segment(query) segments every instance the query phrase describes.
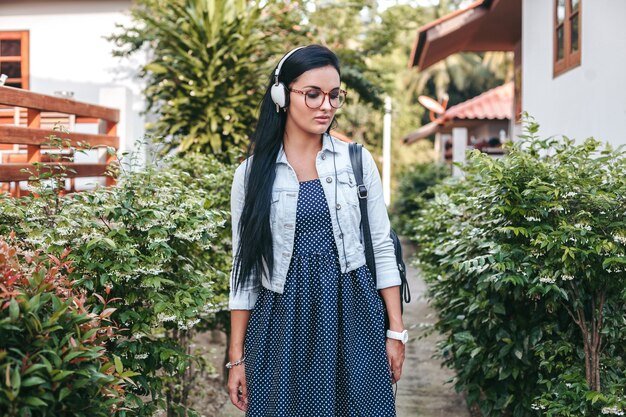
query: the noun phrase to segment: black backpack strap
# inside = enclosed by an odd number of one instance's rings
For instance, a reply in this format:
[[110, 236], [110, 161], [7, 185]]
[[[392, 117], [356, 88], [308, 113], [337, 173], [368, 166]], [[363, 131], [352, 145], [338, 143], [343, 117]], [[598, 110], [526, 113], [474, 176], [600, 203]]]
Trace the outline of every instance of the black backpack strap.
[[363, 176], [362, 153], [362, 145], [355, 143], [349, 143], [349, 154], [356, 182], [359, 200], [359, 204], [361, 213], [361, 225], [363, 232], [365, 250], [366, 262], [369, 269], [374, 278], [374, 282], [376, 285], [376, 270], [374, 252], [371, 237], [370, 227], [368, 215], [367, 204], [368, 191], [364, 183]]

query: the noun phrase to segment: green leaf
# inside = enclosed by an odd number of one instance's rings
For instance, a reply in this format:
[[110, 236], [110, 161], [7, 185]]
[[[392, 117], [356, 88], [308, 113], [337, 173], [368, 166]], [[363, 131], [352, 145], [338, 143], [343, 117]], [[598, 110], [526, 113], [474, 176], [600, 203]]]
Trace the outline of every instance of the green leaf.
[[123, 372], [123, 365], [120, 358], [118, 356], [114, 355], [113, 354], [114, 358], [115, 368], [117, 373], [120, 374]]
[[10, 317], [12, 321], [16, 321], [18, 319], [19, 313], [19, 306], [15, 298], [12, 298], [10, 302], [9, 303], [9, 317]]
[[47, 381], [42, 378], [37, 376], [32, 376], [34, 377], [27, 378], [22, 381], [22, 387], [26, 387], [43, 384], [47, 382]]
[[58, 399], [60, 402], [64, 400], [67, 396], [71, 394], [71, 390], [69, 388], [65, 387], [64, 387], [60, 390], [59, 394], [59, 398]]
[[23, 399], [24, 403], [31, 406], [36, 407], [40, 407], [47, 406], [48, 404], [42, 400], [36, 397], [30, 396]]

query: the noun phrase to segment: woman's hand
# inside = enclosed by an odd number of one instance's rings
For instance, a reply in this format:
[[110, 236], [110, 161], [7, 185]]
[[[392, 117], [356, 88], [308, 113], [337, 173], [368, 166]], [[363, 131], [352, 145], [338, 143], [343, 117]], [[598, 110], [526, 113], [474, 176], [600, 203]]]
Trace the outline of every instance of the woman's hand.
[[389, 362], [391, 373], [392, 384], [394, 384], [400, 380], [402, 372], [402, 368], [405, 356], [405, 345], [399, 340], [388, 338], [386, 340], [386, 350]]
[[248, 406], [247, 389], [245, 373], [245, 364], [242, 364], [232, 367], [229, 372], [228, 385], [228, 390], [231, 402], [239, 409], [243, 411], [247, 411]]

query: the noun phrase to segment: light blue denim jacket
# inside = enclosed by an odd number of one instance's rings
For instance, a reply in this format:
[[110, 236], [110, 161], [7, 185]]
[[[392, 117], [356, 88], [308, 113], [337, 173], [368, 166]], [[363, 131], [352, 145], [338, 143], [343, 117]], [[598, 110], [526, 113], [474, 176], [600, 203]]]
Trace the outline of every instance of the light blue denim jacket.
[[[362, 234], [360, 227], [361, 217], [355, 179], [349, 157], [348, 144], [324, 133], [322, 150], [316, 156], [316, 167], [330, 211], [333, 233], [338, 252], [341, 271], [345, 273], [356, 269], [366, 264]], [[261, 279], [263, 287], [282, 294], [293, 251], [299, 182], [295, 172], [289, 164], [282, 146], [276, 160], [276, 177], [273, 185], [270, 220], [272, 236], [274, 263], [271, 283], [267, 274], [267, 268]], [[382, 186], [378, 170], [370, 152], [363, 148], [363, 164], [364, 182], [368, 190], [368, 212], [376, 264], [377, 282], [378, 289], [399, 285], [401, 282], [395, 259], [393, 243], [390, 237], [390, 224], [383, 196]], [[246, 167], [252, 156], [241, 164], [235, 171], [231, 192], [232, 242], [234, 253], [239, 243], [238, 226], [244, 203]], [[233, 273], [231, 269], [230, 282], [229, 309], [253, 310], [261, 286], [240, 289], [236, 295], [234, 291]]]

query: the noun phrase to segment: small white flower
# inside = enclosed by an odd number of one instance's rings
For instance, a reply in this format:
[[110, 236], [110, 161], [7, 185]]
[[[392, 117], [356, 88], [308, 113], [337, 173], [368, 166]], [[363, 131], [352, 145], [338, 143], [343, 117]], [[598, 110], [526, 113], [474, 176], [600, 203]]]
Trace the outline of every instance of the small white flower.
[[613, 240], [618, 243], [622, 244], [626, 244], [626, 237], [622, 235], [618, 234], [614, 234], [616, 235], [613, 235]]
[[525, 219], [530, 222], [539, 222], [540, 220], [539, 218], [531, 216], [525, 216]]
[[134, 356], [135, 360], [142, 360], [147, 358], [148, 357], [148, 353], [144, 353], [142, 354], [138, 354]]
[[164, 313], [159, 313], [157, 317], [157, 319], [161, 322], [167, 322], [176, 320], [176, 316], [174, 315], [167, 315]]
[[624, 411], [618, 408], [616, 407], [618, 406], [614, 406], [610, 407], [603, 407], [601, 411], [603, 415], [604, 414], [606, 415], [610, 414], [619, 416], [623, 416], [624, 415]]
[[551, 277], [546, 276], [542, 276], [541, 278], [540, 276], [540, 282], [543, 283], [549, 284], [553, 284], [555, 283], [555, 279]]
[[561, 274], [561, 279], [565, 281], [568, 281], [573, 280], [574, 277], [571, 275], [567, 274], [563, 274], [562, 276]]

